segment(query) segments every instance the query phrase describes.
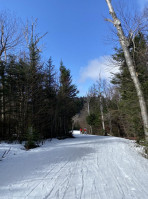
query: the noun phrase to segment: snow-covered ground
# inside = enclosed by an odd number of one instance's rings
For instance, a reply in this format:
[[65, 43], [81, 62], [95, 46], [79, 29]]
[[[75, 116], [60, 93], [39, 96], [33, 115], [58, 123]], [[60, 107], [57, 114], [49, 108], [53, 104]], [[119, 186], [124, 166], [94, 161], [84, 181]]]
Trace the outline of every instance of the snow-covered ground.
[[148, 199], [148, 160], [143, 157], [135, 150], [134, 145], [131, 141], [119, 138], [75, 134], [76, 138], [72, 139], [58, 140], [54, 139], [45, 143], [42, 147], [26, 151], [21, 149], [22, 145], [16, 145], [12, 144], [10, 145], [3, 143], [0, 144], [0, 159], [3, 152], [11, 147], [10, 151], [2, 161], [0, 161], [0, 199]]

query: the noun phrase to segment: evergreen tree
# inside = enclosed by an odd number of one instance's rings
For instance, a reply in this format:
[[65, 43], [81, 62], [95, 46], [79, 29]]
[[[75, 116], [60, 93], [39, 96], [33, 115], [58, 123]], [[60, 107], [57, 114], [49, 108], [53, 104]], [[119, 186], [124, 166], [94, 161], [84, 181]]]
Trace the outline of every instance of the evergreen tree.
[[6, 134], [6, 126], [5, 121], [6, 123], [5, 110], [5, 98], [6, 94], [5, 96], [6, 89], [5, 91], [6, 79], [6, 64], [5, 62], [0, 60], [0, 130], [1, 128], [0, 133], [0, 138], [4, 138]]
[[[116, 49], [117, 53], [113, 56], [114, 60], [121, 63], [120, 69], [120, 73], [116, 74], [112, 81], [112, 83], [118, 85], [121, 96], [121, 100], [119, 104], [120, 113], [122, 116], [123, 123], [124, 123], [127, 129], [125, 133], [125, 135], [127, 131], [129, 136], [137, 136], [137, 132], [139, 136], [144, 136], [143, 127], [142, 121], [140, 113], [140, 109], [136, 92], [134, 85], [127, 67], [123, 52], [121, 49]], [[146, 40], [141, 32], [135, 37], [134, 42], [134, 47], [132, 42], [129, 48], [131, 55], [132, 58], [135, 65], [135, 69], [140, 82], [146, 99], [148, 98], [147, 90], [148, 86], [148, 72], [146, 66], [146, 45], [147, 47]], [[141, 53], [144, 56], [142, 60], [141, 58]]]
[[[76, 96], [78, 92], [75, 85], [72, 83], [72, 79], [69, 70], [64, 67], [61, 61], [59, 83], [59, 86], [57, 82], [54, 66], [50, 57], [46, 65], [41, 62], [41, 58], [40, 51], [38, 47], [38, 43], [43, 36], [38, 38], [34, 31], [35, 22], [32, 25], [32, 32], [29, 45], [29, 52], [28, 56], [21, 57], [17, 55], [7, 55], [7, 62], [0, 60], [0, 139], [11, 141], [15, 139], [19, 141], [26, 141], [26, 148], [35, 147], [37, 142], [42, 138], [43, 139], [47, 138], [67, 136], [72, 127], [72, 117], [78, 112], [79, 112], [83, 104]], [[28, 36], [26, 41], [29, 41]]]
[[64, 66], [62, 61], [61, 60], [60, 67], [60, 86], [58, 96], [58, 106], [59, 112], [58, 117], [59, 115], [59, 119], [60, 137], [61, 135], [65, 135], [68, 133], [72, 126], [72, 118], [76, 113], [76, 109], [75, 105], [74, 100], [76, 97], [78, 92], [76, 87], [73, 83], [72, 85], [72, 79], [70, 74], [70, 70], [66, 69], [66, 67]]
[[54, 67], [55, 67], [52, 63], [52, 58], [50, 57], [46, 65], [46, 67], [44, 75], [44, 79], [45, 85], [43, 86], [44, 88], [44, 99], [42, 102], [44, 109], [44, 111], [42, 117], [44, 121], [44, 137], [49, 138], [49, 137], [51, 138], [56, 136], [55, 128], [56, 124], [55, 112], [56, 106], [56, 97], [57, 87], [55, 77], [55, 71]]

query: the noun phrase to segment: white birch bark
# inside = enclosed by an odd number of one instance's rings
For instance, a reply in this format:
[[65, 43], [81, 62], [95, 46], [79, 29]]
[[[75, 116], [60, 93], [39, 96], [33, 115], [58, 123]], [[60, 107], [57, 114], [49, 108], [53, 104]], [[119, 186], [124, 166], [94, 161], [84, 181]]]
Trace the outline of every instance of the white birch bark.
[[137, 94], [139, 101], [141, 112], [142, 119], [143, 121], [144, 129], [146, 140], [148, 140], [148, 116], [147, 109], [144, 97], [139, 80], [136, 74], [136, 73], [132, 59], [130, 55], [128, 47], [128, 43], [123, 31], [120, 20], [118, 19], [114, 10], [111, 3], [111, 0], [106, 0], [106, 2], [108, 6], [111, 17], [112, 15], [113, 20], [107, 20], [113, 23], [117, 30], [119, 39], [120, 39], [120, 43], [122, 47], [124, 54], [125, 58], [130, 74], [135, 86]]
[[100, 96], [100, 106], [101, 118], [103, 131], [105, 132], [105, 128], [104, 117], [103, 110], [102, 101], [101, 94]]
[[[88, 93], [87, 98], [87, 110], [89, 116], [90, 114], [90, 98], [91, 98]], [[90, 129], [90, 133], [92, 134], [92, 127], [93, 126], [89, 125]]]

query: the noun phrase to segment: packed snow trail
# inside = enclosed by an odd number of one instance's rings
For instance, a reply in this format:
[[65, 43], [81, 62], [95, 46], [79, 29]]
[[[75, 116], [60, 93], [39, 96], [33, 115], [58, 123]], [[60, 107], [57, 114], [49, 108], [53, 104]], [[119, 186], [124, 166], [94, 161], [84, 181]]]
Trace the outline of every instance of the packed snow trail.
[[135, 149], [132, 142], [121, 138], [97, 136], [85, 135], [76, 135], [76, 139], [57, 140], [47, 143], [43, 146], [27, 152], [23, 151], [20, 153], [15, 152], [15, 155], [12, 154], [0, 162], [0, 199], [77, 199], [148, 199], [148, 160], [142, 157]]

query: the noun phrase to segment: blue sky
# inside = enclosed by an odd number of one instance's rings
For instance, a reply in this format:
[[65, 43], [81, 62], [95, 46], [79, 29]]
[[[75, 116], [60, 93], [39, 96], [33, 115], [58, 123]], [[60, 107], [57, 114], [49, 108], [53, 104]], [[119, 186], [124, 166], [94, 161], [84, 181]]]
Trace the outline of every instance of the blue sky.
[[[73, 81], [77, 86], [80, 91], [80, 95], [85, 95], [88, 89], [98, 77], [100, 72], [103, 77], [108, 79], [109, 75], [109, 71], [114, 72], [117, 70], [115, 69], [109, 69], [104, 67], [104, 64], [108, 66], [109, 62], [106, 58], [108, 58], [113, 52], [114, 43], [105, 39], [108, 37], [109, 33], [108, 23], [104, 21], [104, 17], [109, 17], [108, 10], [105, 0], [37, 0], [0, 0], [0, 10], [9, 10], [14, 13], [24, 21], [38, 18], [38, 29], [41, 34], [48, 32], [48, 34], [44, 37], [42, 41], [45, 45], [43, 49], [43, 56], [45, 60], [52, 56], [53, 62], [58, 69], [61, 58], [63, 61], [65, 66], [70, 69]], [[136, 4], [136, 7], [140, 10], [144, 8], [145, 4], [148, 0], [135, 0]], [[116, 4], [120, 0], [111, 0]]]

